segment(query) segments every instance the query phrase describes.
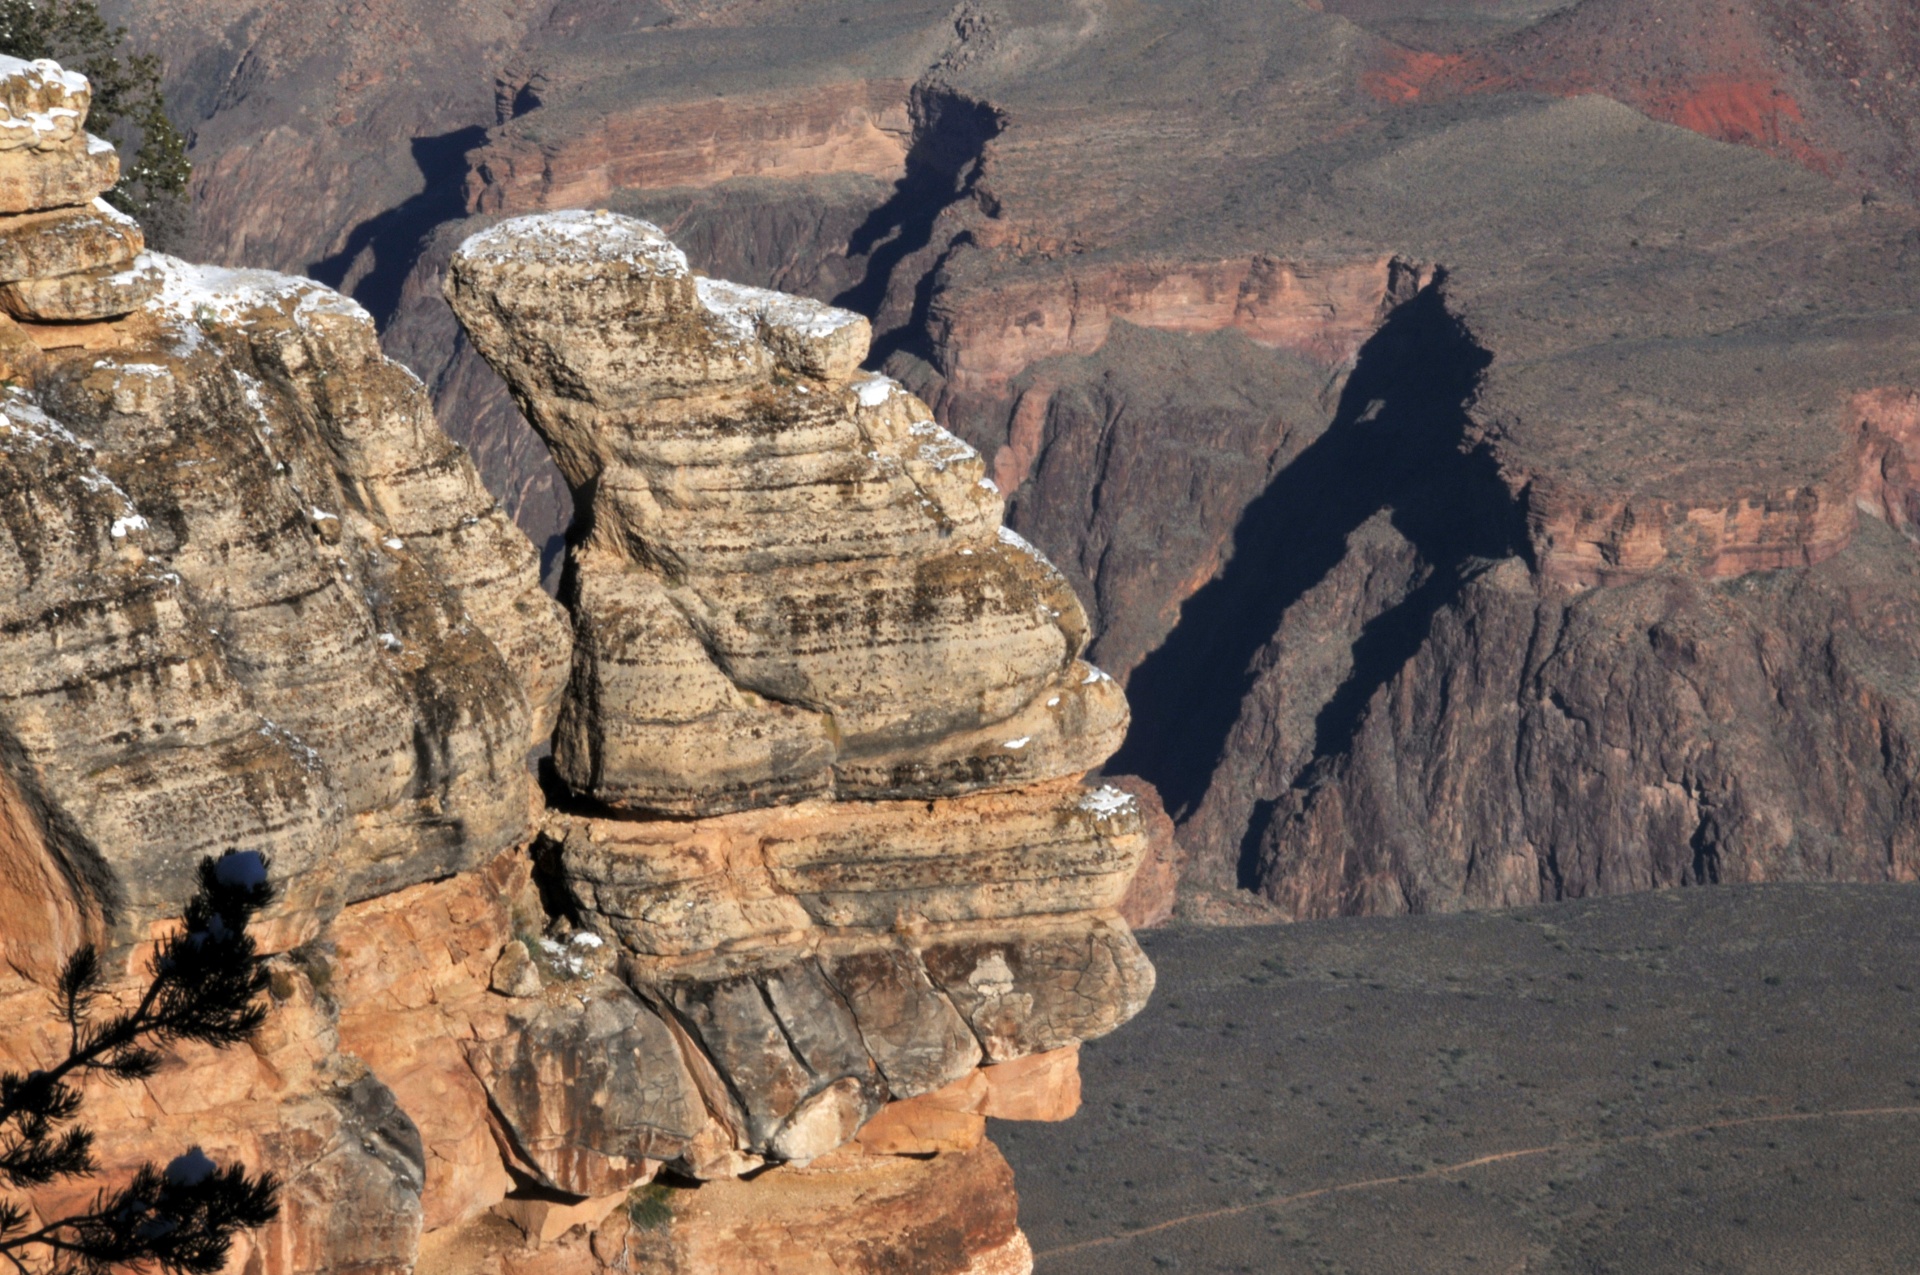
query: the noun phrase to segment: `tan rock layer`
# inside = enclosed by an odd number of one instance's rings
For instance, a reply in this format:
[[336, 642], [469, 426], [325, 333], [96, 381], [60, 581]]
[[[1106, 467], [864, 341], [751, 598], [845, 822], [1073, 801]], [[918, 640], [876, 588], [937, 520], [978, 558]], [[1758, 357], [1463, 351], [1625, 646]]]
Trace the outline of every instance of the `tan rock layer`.
[[105, 141], [82, 133], [61, 147], [50, 149], [0, 149], [0, 213], [19, 213], [84, 205], [119, 181], [120, 165], [117, 150]]
[[126, 928], [176, 905], [195, 857], [234, 843], [273, 853], [291, 914], [316, 919], [339, 904], [484, 860], [525, 836], [528, 814], [524, 753], [550, 713], [568, 643], [563, 618], [537, 588], [534, 552], [495, 508], [467, 461], [436, 428], [420, 383], [383, 358], [365, 312], [317, 285], [273, 275], [203, 270], [152, 257], [167, 289], [136, 316], [49, 339], [35, 372], [38, 396], [12, 393], [0, 432], [0, 563], [10, 647], [0, 688], [0, 730], [28, 771], [52, 848], [102, 884], [87, 904]]
[[554, 748], [557, 773], [575, 792], [621, 810], [697, 817], [814, 796], [931, 797], [1081, 774], [1111, 753], [1126, 728], [1124, 697], [1078, 658], [1089, 637], [1085, 614], [1062, 575], [1024, 541], [1000, 527], [1002, 504], [978, 454], [937, 425], [924, 405], [884, 377], [854, 376], [870, 335], [865, 319], [800, 298], [693, 278], [681, 253], [650, 224], [608, 214], [565, 213], [506, 222], [467, 240], [451, 263], [447, 294], [477, 347], [504, 375], [567, 477], [586, 522], [574, 550], [570, 597], [583, 636]]

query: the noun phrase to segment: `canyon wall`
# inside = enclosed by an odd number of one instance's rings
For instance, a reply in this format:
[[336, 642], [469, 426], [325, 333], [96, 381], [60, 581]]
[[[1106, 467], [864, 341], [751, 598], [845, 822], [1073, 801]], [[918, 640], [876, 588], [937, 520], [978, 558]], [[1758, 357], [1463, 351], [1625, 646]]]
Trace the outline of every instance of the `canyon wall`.
[[[581, 512], [558, 604], [539, 587], [539, 559], [435, 422], [423, 383], [383, 355], [366, 309], [304, 277], [199, 266], [145, 250], [138, 227], [93, 199], [115, 176], [111, 148], [85, 135], [86, 81], [49, 63], [0, 65], [16, 129], [0, 149], [0, 350], [8, 382], [0, 431], [9, 680], [0, 696], [0, 998], [11, 1015], [0, 1064], [45, 1067], [67, 1047], [50, 993], [63, 958], [83, 941], [105, 950], [115, 1000], [135, 994], [202, 857], [232, 844], [265, 851], [281, 896], [262, 926], [271, 973], [267, 1027], [242, 1047], [175, 1049], [147, 1080], [88, 1082], [85, 1113], [107, 1179], [191, 1147], [283, 1178], [281, 1218], [237, 1247], [230, 1268], [270, 1272], [615, 1269], [1020, 1272], [1031, 1268], [1009, 1172], [984, 1133], [987, 1118], [1063, 1120], [1078, 1107], [1078, 1047], [1138, 1013], [1154, 981], [1126, 918], [1166, 910], [1167, 835], [1124, 790], [1081, 782], [1121, 741], [1129, 712], [1118, 684], [1083, 659], [1090, 626], [1064, 577], [1009, 529], [983, 460], [894, 382], [865, 372], [867, 320], [803, 298], [699, 278], [653, 225], [603, 212], [509, 221], [461, 246], [448, 277], [456, 311], [550, 445]], [[31, 1193], [35, 1217], [53, 1217], [91, 1197], [90, 1180]]]
[[[504, 215], [586, 202], [662, 224], [701, 272], [833, 301], [871, 320], [870, 367], [892, 374], [983, 456], [1014, 528], [1049, 555], [1088, 608], [1091, 656], [1128, 688], [1135, 722], [1110, 771], [1165, 799], [1195, 916], [1441, 908], [1708, 879], [1670, 865], [1716, 860], [1726, 880], [1785, 873], [1888, 880], [1898, 774], [1855, 752], [1844, 712], [1865, 669], [1907, 667], [1896, 624], [1877, 628], [1794, 696], [1771, 661], [1753, 682], [1724, 662], [1679, 683], [1650, 677], [1652, 638], [1623, 619], [1667, 581], [1680, 619], [1723, 606], [1762, 648], [1800, 651], [1841, 575], [1877, 579], [1897, 611], [1908, 589], [1875, 521], [1912, 529], [1904, 406], [1914, 389], [1912, 41], [1897, 4], [1735, 3], [1189, 0], [1144, 8], [1095, 3], [610, 3], [473, 6], [444, 26], [393, 0], [359, 23], [328, 3], [283, 13], [120, 0], [197, 106], [207, 249], [312, 265], [374, 311], [387, 349], [422, 371], [446, 427], [542, 548], [549, 586], [558, 587], [572, 496], [537, 436], [440, 298], [455, 246]], [[1624, 733], [1546, 752], [1524, 806], [1568, 804], [1567, 816], [1439, 808], [1435, 759], [1521, 755], [1541, 694], [1631, 685]], [[1529, 599], [1544, 633], [1605, 613], [1612, 639], [1574, 642], [1575, 673], [1504, 656], [1512, 685], [1461, 719], [1435, 642], [1456, 623], [1486, 629], [1493, 597]], [[1811, 747], [1850, 761], [1820, 785], [1779, 788], [1764, 837], [1689, 795], [1678, 823], [1656, 812], [1662, 793], [1704, 791], [1699, 759], [1710, 744], [1757, 760]], [[1446, 815], [1463, 826], [1436, 838], [1396, 831], [1402, 884], [1302, 886], [1382, 873], [1357, 811], [1378, 809], [1409, 829]], [[299, 211], [270, 245], [247, 189], [280, 203], [295, 171], [326, 185], [332, 213]], [[1617, 870], [1579, 871], [1585, 826], [1618, 830]], [[1785, 572], [1795, 613], [1768, 617], [1742, 593]], [[381, 42], [411, 21], [443, 55], [422, 62]], [[1361, 739], [1388, 739], [1404, 763], [1361, 779]], [[1503, 863], [1496, 887], [1457, 881], [1460, 856]], [[379, 181], [330, 182], [350, 155]], [[268, 172], [296, 138], [316, 158]]]

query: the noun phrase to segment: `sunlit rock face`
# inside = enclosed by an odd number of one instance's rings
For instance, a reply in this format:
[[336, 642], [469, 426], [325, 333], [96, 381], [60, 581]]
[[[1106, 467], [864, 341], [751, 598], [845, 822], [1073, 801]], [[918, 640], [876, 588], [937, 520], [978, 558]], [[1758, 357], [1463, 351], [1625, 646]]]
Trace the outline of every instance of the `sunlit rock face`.
[[537, 588], [535, 556], [434, 421], [422, 385], [380, 353], [372, 322], [357, 305], [310, 281], [271, 273], [206, 269], [145, 251], [139, 227], [96, 197], [118, 172], [111, 146], [85, 134], [86, 80], [51, 63], [0, 64], [0, 280], [0, 350], [10, 381], [0, 427], [0, 576], [5, 576], [1, 724], [11, 769], [74, 901], [124, 936], [179, 904], [198, 856], [240, 842], [270, 851], [293, 917], [310, 932], [343, 903], [478, 865], [527, 837], [530, 787], [522, 758], [549, 731], [571, 642], [564, 615]]
[[[1019, 1272], [1031, 1266], [1005, 1164], [983, 1134], [986, 1118], [1065, 1119], [1078, 1105], [1077, 1047], [1137, 1013], [1154, 980], [1121, 912], [1148, 844], [1132, 797], [1081, 782], [1126, 729], [1124, 695], [1082, 657], [1087, 621], [1059, 573], [1010, 532], [980, 460], [893, 382], [861, 373], [865, 321], [809, 301], [692, 277], [677, 249], [646, 223], [565, 214], [506, 224], [468, 244], [450, 281], [457, 312], [542, 425], [582, 508], [559, 605], [538, 588], [536, 555], [435, 423], [419, 380], [382, 356], [367, 312], [310, 279], [193, 265], [146, 251], [138, 227], [95, 200], [117, 171], [111, 149], [83, 134], [86, 82], [48, 63], [1, 67], [0, 178], [0, 807], [0, 1067], [47, 1066], [66, 1046], [46, 993], [65, 954], [88, 939], [107, 946], [122, 1000], [139, 992], [152, 942], [188, 894], [195, 863], [231, 844], [265, 850], [280, 896], [261, 933], [273, 967], [268, 1028], [245, 1048], [182, 1050], [152, 1079], [88, 1098], [106, 1178], [191, 1144], [286, 1181], [281, 1219], [241, 1242], [235, 1260], [259, 1272], [620, 1269]], [[43, 1219], [80, 1200], [57, 1186], [30, 1199]], [[542, 791], [528, 757], [551, 738], [553, 778]]]
[[886, 378], [857, 373], [870, 334], [864, 318], [800, 298], [694, 278], [680, 252], [646, 222], [584, 212], [516, 219], [470, 239], [452, 263], [448, 293], [477, 346], [502, 372], [549, 442], [584, 511], [565, 594], [583, 636], [554, 751], [560, 775], [575, 792], [625, 812], [700, 816], [817, 796], [932, 798], [1083, 773], [1113, 752], [1127, 721], [1123, 695], [1079, 657], [1088, 637], [1084, 613], [1059, 572], [1001, 524], [1001, 501], [977, 453], [936, 425], [924, 405]]
[[[1119, 687], [1084, 660], [1085, 613], [1057, 570], [1001, 524], [1001, 500], [979, 457], [892, 380], [858, 371], [870, 335], [864, 319], [803, 299], [697, 277], [656, 227], [610, 214], [563, 213], [509, 220], [469, 240], [453, 258], [446, 289], [457, 315], [549, 443], [581, 510], [561, 591], [580, 634], [553, 749], [556, 781], [568, 796], [549, 816], [535, 856], [584, 934], [604, 942], [625, 982], [678, 1033], [722, 1135], [700, 1134], [674, 1162], [702, 1178], [875, 1154], [958, 1152], [976, 1146], [986, 1101], [969, 1078], [1035, 1057], [1070, 1076], [1078, 1043], [1112, 1030], [1144, 1006], [1153, 976], [1119, 911], [1147, 848], [1138, 807], [1128, 794], [1079, 782], [1116, 747], [1128, 717]], [[1021, 1110], [1058, 1119], [1072, 1110], [1063, 1079]]]

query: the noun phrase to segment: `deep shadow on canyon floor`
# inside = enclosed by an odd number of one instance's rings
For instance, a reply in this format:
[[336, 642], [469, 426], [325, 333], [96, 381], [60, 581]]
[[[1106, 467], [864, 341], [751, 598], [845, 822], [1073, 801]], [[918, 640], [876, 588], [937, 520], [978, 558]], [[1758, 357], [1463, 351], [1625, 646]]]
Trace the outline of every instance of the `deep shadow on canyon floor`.
[[1120, 1272], [1914, 1272], [1920, 1257], [1920, 888], [1784, 885], [1675, 891], [1506, 912], [1145, 934], [1161, 983], [1147, 1011], [1118, 1033], [1084, 1048], [1085, 1108], [1064, 1125], [996, 1125], [992, 1133], [1014, 1167], [1039, 1275]]

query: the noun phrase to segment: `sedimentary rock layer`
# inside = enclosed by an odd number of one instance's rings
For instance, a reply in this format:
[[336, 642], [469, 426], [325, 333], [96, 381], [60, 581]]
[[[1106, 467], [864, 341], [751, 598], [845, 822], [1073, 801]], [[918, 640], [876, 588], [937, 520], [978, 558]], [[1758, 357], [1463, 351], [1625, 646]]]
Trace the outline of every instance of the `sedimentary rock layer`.
[[40, 838], [64, 869], [78, 904], [122, 934], [175, 906], [198, 855], [243, 842], [270, 851], [296, 910], [314, 921], [341, 903], [479, 863], [527, 835], [529, 786], [521, 759], [550, 723], [569, 642], [564, 619], [537, 587], [534, 556], [436, 426], [419, 382], [382, 357], [364, 311], [316, 284], [283, 276], [217, 271], [154, 256], [147, 267], [164, 282], [157, 299], [124, 320], [90, 327], [12, 327], [18, 387], [4, 405], [11, 643], [3, 729]]
[[864, 319], [801, 299], [694, 279], [681, 253], [648, 224], [605, 214], [560, 214], [508, 222], [469, 241], [453, 261], [448, 292], [479, 349], [498, 365], [554, 450], [591, 527], [571, 551], [567, 597], [580, 619], [581, 646], [554, 753], [559, 773], [579, 794], [643, 813], [710, 814], [815, 795], [927, 797], [1082, 773], [1110, 754], [1124, 728], [1125, 704], [1108, 678], [1076, 660], [1088, 641], [1084, 614], [1061, 575], [1000, 524], [1000, 501], [978, 454], [938, 426], [925, 407], [886, 378], [855, 375], [869, 336]]

